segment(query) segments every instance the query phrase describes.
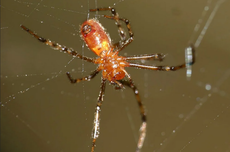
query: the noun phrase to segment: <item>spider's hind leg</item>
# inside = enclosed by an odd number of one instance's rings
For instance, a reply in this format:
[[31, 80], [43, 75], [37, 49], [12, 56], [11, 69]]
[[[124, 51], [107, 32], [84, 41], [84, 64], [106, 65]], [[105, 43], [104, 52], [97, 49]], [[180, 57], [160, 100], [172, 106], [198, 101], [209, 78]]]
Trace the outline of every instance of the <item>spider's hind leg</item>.
[[[132, 31], [130, 23], [128, 19], [121, 18], [114, 16], [110, 16], [104, 15], [105, 18], [112, 19], [116, 21], [116, 25], [118, 26], [118, 31], [120, 35], [121, 39], [122, 40], [114, 44], [114, 46], [119, 48], [118, 52], [119, 51], [120, 51], [125, 47], [131, 43], [134, 39], [134, 35]], [[121, 26], [120, 22], [117, 21], [123, 21], [125, 23], [129, 33], [129, 37], [127, 40], [126, 37], [125, 33], [122, 27]]]
[[[101, 11], [111, 11], [112, 15], [113, 16], [104, 15], [102, 16], [106, 18], [115, 20], [115, 24], [116, 24], [118, 28], [118, 32], [121, 39], [122, 40], [114, 44], [114, 47], [120, 48], [117, 50], [120, 51], [129, 44], [133, 41], [133, 37], [134, 35], [132, 31], [130, 23], [128, 19], [119, 18], [119, 16], [115, 9], [110, 7], [106, 8], [102, 8], [90, 9], [90, 12]], [[123, 21], [126, 25], [129, 33], [129, 37], [127, 40], [126, 35], [124, 30], [121, 26], [120, 20], [121, 21]]]
[[94, 63], [94, 59], [84, 56], [83, 56], [77, 52], [75, 51], [71, 48], [67, 48], [66, 46], [62, 45], [59, 44], [52, 41], [48, 39], [42, 38], [44, 37], [39, 36], [34, 32], [23, 25], [20, 25], [21, 28], [30, 34], [39, 41], [47, 45], [56, 50], [58, 50], [62, 52], [67, 53], [73, 56], [74, 57], [76, 57], [87, 61], [90, 62]]
[[125, 33], [122, 27], [121, 26], [119, 19], [119, 15], [114, 8], [108, 7], [106, 8], [100, 8], [92, 9], [88, 10], [91, 12], [100, 11], [111, 11], [112, 15], [113, 16], [109, 16], [103, 15], [103, 17], [108, 18], [114, 19], [116, 24], [118, 28], [118, 32], [122, 41], [125, 41], [126, 37]]

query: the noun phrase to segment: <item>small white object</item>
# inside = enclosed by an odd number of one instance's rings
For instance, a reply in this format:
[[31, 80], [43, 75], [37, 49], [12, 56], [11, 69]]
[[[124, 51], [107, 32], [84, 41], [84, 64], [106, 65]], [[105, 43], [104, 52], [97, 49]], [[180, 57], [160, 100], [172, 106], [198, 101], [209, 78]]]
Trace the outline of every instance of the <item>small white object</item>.
[[185, 49], [185, 61], [187, 72], [186, 70], [186, 75], [189, 80], [191, 76], [192, 74], [192, 66], [191, 66], [193, 62], [193, 53], [192, 49], [194, 49], [190, 46], [186, 48]]

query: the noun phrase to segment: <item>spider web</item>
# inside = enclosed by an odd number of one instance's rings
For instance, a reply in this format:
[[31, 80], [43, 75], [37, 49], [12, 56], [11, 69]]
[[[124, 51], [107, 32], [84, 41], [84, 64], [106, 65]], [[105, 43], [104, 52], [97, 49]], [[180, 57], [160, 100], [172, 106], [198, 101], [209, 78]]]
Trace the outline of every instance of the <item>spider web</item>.
[[[116, 0], [110, 1], [95, 0], [91, 1], [67, 1], [33, 0], [20, 1], [16, 0], [6, 0], [1, 3], [1, 107], [1, 151], [24, 151], [64, 151], [90, 151], [91, 141], [91, 133], [94, 109], [100, 86], [100, 76], [95, 77], [91, 82], [85, 82], [74, 85], [70, 84], [65, 74], [66, 71], [70, 71], [74, 77], [79, 77], [89, 74], [96, 66], [80, 60], [74, 59], [70, 56], [53, 50], [37, 41], [19, 28], [21, 23], [42, 36], [72, 48], [87, 56], [95, 56], [84, 45], [79, 36], [79, 25], [86, 19], [95, 15], [87, 13], [89, 8], [115, 6], [121, 17], [125, 17], [129, 19], [135, 35], [135, 41], [126, 48], [121, 54], [133, 55], [138, 54], [164, 53], [168, 56], [163, 63], [149, 61], [145, 64], [168, 65], [176, 65], [184, 62], [184, 49], [191, 41], [197, 47], [196, 62], [193, 67], [192, 79], [188, 82], [184, 70], [173, 72], [160, 72], [128, 68], [127, 70], [135, 81], [147, 110], [148, 126], [147, 137], [142, 151], [163, 152], [183, 152], [206, 151], [230, 152], [229, 92], [230, 70], [229, 66], [230, 47], [228, 41], [230, 37], [229, 29], [230, 25], [228, 6], [230, 6], [229, 0], [203, 0], [195, 1], [189, 0], [183, 1], [146, 1], [136, 2], [130, 0], [120, 1]], [[105, 99], [102, 109], [101, 134], [97, 142], [96, 151], [135, 151], [140, 123], [140, 116], [132, 90], [115, 91], [111, 86], [107, 85]], [[113, 22], [99, 17], [100, 21], [106, 28], [114, 42], [119, 40], [116, 27]]]

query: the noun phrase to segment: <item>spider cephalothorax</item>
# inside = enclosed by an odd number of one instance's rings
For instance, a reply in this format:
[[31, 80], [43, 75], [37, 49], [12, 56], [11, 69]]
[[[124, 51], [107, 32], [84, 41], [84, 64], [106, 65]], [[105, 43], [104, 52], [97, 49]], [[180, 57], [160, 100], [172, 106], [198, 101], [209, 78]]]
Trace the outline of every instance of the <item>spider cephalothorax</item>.
[[113, 83], [124, 78], [126, 72], [124, 68], [128, 66], [129, 64], [130, 63], [126, 62], [125, 58], [121, 56], [118, 56], [118, 53], [113, 51], [103, 51], [98, 59], [96, 59], [96, 63], [100, 64], [99, 65], [98, 69], [102, 70], [102, 74], [103, 78], [107, 79], [108, 80]]

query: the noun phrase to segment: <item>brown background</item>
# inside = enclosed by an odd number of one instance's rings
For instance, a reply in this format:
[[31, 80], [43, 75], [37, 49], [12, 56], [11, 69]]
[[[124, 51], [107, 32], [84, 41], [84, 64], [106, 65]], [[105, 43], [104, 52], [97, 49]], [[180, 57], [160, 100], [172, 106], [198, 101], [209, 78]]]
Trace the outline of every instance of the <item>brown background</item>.
[[[95, 56], [86, 47], [82, 47], [83, 43], [79, 36], [79, 25], [86, 19], [88, 8], [113, 6], [116, 2], [115, 7], [120, 16], [130, 19], [135, 36], [135, 40], [121, 54], [135, 55], [161, 52], [167, 54], [167, 58], [162, 63], [150, 61], [146, 64], [176, 65], [184, 62], [184, 49], [190, 41], [194, 43], [216, 5], [217, 0], [177, 0], [171, 1], [149, 0], [137, 1], [131, 0], [119, 1], [113, 0], [107, 1], [99, 0], [95, 1], [73, 0], [60, 1], [42, 0], [28, 0], [24, 1], [2, 0], [1, 5], [1, 102], [5, 106], [1, 108], [1, 152], [89, 152], [91, 144], [91, 133], [95, 103], [99, 92], [100, 75], [90, 82], [85, 82], [74, 85], [70, 84], [65, 74], [66, 71], [72, 71], [73, 77], [81, 77], [90, 73], [96, 66], [77, 59], [68, 64], [72, 57], [54, 50], [38, 42], [21, 29], [19, 25], [23, 24], [44, 37], [73, 48], [79, 52], [89, 56]], [[141, 97], [148, 111], [148, 129], [147, 136], [142, 152], [230, 152], [230, 146], [230, 101], [229, 91], [230, 77], [230, 27], [230, 1], [226, 0], [218, 9], [201, 43], [197, 49], [196, 57], [197, 61], [193, 67], [193, 75], [190, 81], [186, 80], [185, 70], [174, 72], [160, 72], [128, 68], [127, 70], [131, 75], [140, 91]], [[134, 152], [140, 123], [140, 117], [135, 98], [131, 90], [117, 91], [107, 84], [105, 100], [102, 109], [101, 133], [97, 143], [96, 152]], [[113, 21], [100, 18], [100, 22], [106, 27], [114, 42], [119, 40], [116, 27]], [[194, 28], [200, 18], [202, 22], [199, 32], [194, 32]], [[201, 18], [206, 5], [210, 6], [205, 16]], [[212, 86], [211, 90], [205, 90], [206, 83]], [[89, 16], [94, 17], [95, 13]], [[200, 102], [202, 105], [199, 109]]]

